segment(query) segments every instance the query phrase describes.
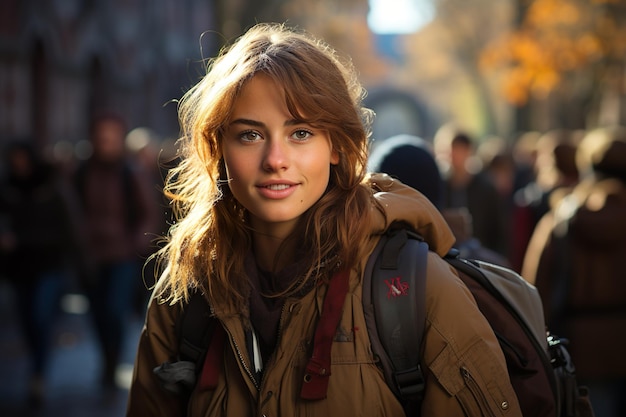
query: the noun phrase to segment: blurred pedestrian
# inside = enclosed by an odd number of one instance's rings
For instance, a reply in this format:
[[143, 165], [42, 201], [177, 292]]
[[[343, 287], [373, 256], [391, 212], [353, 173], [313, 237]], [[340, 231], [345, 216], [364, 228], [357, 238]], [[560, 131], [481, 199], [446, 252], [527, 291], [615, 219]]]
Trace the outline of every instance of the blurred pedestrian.
[[[515, 184], [517, 167], [512, 150], [508, 143], [503, 138], [497, 137], [491, 137], [484, 140], [478, 147], [477, 154], [481, 161], [483, 172], [496, 188], [509, 215], [509, 210], [512, 206], [513, 195]], [[507, 224], [510, 222], [507, 217]]]
[[483, 170], [482, 164], [475, 152], [476, 145], [470, 135], [453, 125], [446, 124], [439, 129], [434, 137], [435, 154], [444, 176], [444, 209], [452, 209], [467, 208], [472, 220], [472, 234], [485, 247], [503, 256], [507, 255], [508, 246], [506, 209], [495, 186]]
[[513, 189], [514, 193], [527, 185], [536, 179], [536, 174], [535, 170], [537, 155], [537, 142], [542, 135], [541, 131], [529, 130], [520, 133], [513, 138], [511, 149], [516, 168], [515, 179]]
[[472, 229], [472, 218], [466, 207], [443, 209], [444, 182], [431, 145], [420, 137], [406, 134], [402, 134], [391, 137], [380, 142], [371, 152], [368, 166], [370, 171], [385, 173], [399, 180], [424, 194], [441, 212], [444, 218], [450, 227], [456, 239], [454, 247], [459, 250], [461, 256], [470, 259], [477, 259], [504, 266], [509, 265], [505, 257], [483, 246], [473, 234]]
[[154, 236], [149, 233], [154, 230], [156, 208], [148, 176], [128, 157], [125, 145], [127, 126], [123, 117], [113, 113], [104, 113], [95, 118], [91, 124], [90, 137], [93, 148], [93, 155], [78, 167], [74, 178], [83, 213], [83, 234], [85, 241], [86, 273], [83, 280], [88, 297], [103, 357], [103, 370], [102, 381], [106, 387], [115, 387], [115, 374], [123, 346], [125, 328], [128, 318], [132, 313], [138, 285], [142, 280], [141, 265], [150, 250]]
[[32, 404], [40, 404], [45, 398], [46, 373], [54, 345], [52, 335], [58, 312], [60, 297], [68, 284], [77, 247], [76, 206], [67, 185], [60, 178], [53, 166], [44, 160], [28, 140], [8, 144], [4, 154], [7, 173], [0, 186], [0, 250], [3, 260], [2, 275], [7, 277], [15, 292], [18, 317], [32, 361], [30, 381], [30, 399]]
[[419, 191], [427, 197], [440, 210], [443, 204], [444, 186], [443, 180], [432, 149], [432, 145], [419, 137], [407, 134], [400, 134], [381, 141], [371, 152], [369, 157], [368, 168], [371, 172], [377, 172], [386, 173], [394, 178], [398, 179], [407, 185]]
[[517, 271], [521, 271], [523, 259], [525, 255], [528, 243], [538, 222], [550, 209], [550, 199], [554, 193], [568, 193], [579, 180], [579, 173], [576, 161], [576, 153], [580, 138], [578, 132], [567, 129], [553, 129], [540, 136], [536, 142], [535, 178], [514, 194], [513, 203], [511, 237], [512, 244], [510, 257], [513, 268]]
[[523, 276], [536, 285], [541, 295], [549, 327], [570, 340], [569, 348], [581, 384], [588, 385], [597, 417], [620, 417], [626, 415], [626, 362], [624, 355], [626, 348], [626, 288], [624, 284], [626, 252], [626, 127], [612, 127], [594, 129], [585, 135], [577, 150], [576, 157], [582, 178], [572, 191], [554, 203], [548, 213], [540, 220], [530, 241], [523, 265]]

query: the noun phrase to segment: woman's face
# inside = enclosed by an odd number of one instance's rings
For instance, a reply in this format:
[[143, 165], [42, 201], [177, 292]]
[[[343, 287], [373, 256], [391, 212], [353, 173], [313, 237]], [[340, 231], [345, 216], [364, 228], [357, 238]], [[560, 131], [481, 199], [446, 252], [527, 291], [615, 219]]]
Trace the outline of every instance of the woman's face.
[[258, 232], [265, 232], [277, 237], [285, 237], [292, 231], [299, 217], [322, 196], [328, 185], [331, 164], [338, 164], [339, 155], [333, 151], [328, 133], [296, 120], [288, 111], [282, 89], [266, 75], [258, 74], [245, 84], [235, 104], [223, 138], [223, 155], [230, 188], [234, 196], [250, 213], [252, 225]]

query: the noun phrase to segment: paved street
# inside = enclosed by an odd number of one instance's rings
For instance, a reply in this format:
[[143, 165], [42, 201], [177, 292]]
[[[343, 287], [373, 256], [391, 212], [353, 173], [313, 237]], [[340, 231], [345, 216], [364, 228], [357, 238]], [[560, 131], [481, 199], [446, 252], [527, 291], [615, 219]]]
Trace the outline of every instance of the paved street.
[[55, 347], [46, 387], [44, 404], [38, 409], [28, 402], [28, 388], [29, 382], [27, 372], [29, 358], [17, 326], [11, 291], [4, 285], [0, 285], [0, 417], [31, 417], [115, 417], [124, 416], [127, 393], [137, 341], [143, 318], [138, 316], [131, 319], [123, 361], [116, 376], [119, 389], [113, 392], [103, 392], [99, 384], [100, 354], [97, 347], [94, 334], [87, 314], [62, 313], [54, 331]]

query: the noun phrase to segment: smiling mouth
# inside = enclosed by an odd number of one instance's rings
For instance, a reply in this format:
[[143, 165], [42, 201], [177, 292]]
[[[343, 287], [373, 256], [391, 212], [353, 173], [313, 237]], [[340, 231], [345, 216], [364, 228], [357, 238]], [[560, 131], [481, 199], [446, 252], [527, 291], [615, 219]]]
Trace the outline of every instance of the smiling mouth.
[[262, 187], [264, 188], [277, 191], [284, 190], [291, 187], [290, 185], [286, 184], [271, 184], [273, 185], [269, 185]]

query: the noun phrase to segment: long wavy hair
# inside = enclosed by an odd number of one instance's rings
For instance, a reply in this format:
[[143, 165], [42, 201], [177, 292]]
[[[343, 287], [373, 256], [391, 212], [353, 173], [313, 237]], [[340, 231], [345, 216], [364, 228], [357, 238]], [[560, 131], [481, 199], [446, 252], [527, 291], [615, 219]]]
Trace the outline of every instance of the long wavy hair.
[[342, 60], [329, 45], [305, 33], [281, 24], [259, 24], [250, 29], [229, 47], [225, 47], [207, 66], [207, 74], [182, 97], [178, 107], [181, 136], [179, 143], [180, 164], [170, 171], [165, 188], [166, 195], [171, 199], [175, 221], [161, 250], [156, 253], [162, 275], [156, 286], [158, 293], [171, 303], [187, 298], [191, 287], [200, 287], [214, 297], [227, 300], [236, 307], [244, 307], [249, 286], [244, 270], [244, 260], [251, 247], [252, 235], [246, 209], [234, 198], [228, 186], [222, 156], [222, 137], [241, 89], [255, 74], [262, 73], [270, 77], [284, 89], [286, 104], [293, 117], [328, 131], [332, 146], [340, 156], [339, 164], [331, 167], [331, 175], [326, 192], [300, 219], [292, 235], [283, 243], [283, 247], [297, 243], [306, 257], [307, 272], [287, 292], [296, 291], [316, 277], [321, 266], [330, 259], [346, 267], [357, 265], [368, 231], [364, 226], [371, 211], [371, 190], [363, 184], [366, 173], [367, 148], [372, 112], [361, 105], [365, 93], [349, 60]]

